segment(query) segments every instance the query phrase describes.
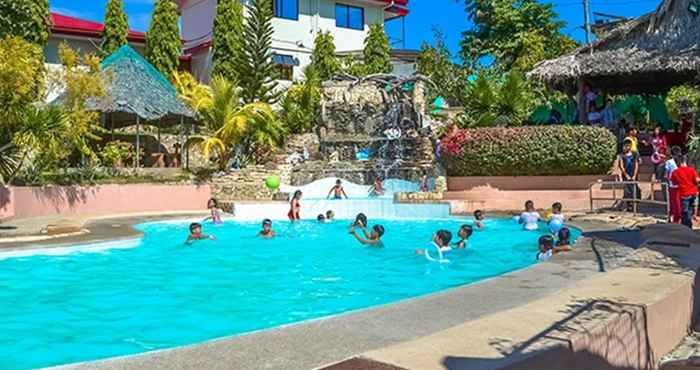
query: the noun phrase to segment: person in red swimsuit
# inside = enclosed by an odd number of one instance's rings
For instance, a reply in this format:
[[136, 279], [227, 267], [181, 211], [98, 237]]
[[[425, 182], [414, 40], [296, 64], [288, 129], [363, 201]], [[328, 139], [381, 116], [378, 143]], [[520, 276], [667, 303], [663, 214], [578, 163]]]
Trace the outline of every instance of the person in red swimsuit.
[[296, 221], [300, 220], [300, 208], [301, 210], [300, 200], [302, 196], [302, 192], [300, 190], [296, 190], [290, 202], [290, 210], [288, 213], [288, 218], [292, 221]]

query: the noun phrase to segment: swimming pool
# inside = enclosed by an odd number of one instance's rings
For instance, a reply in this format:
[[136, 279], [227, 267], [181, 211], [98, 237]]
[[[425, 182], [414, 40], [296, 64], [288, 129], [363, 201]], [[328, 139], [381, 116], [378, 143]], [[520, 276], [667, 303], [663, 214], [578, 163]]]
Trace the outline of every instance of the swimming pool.
[[425, 247], [435, 229], [444, 228], [455, 232], [465, 219], [450, 218], [422, 220], [370, 220], [370, 224], [381, 223], [387, 231], [384, 239], [385, 249], [363, 248], [348, 234], [348, 220], [337, 220], [329, 224], [275, 222], [274, 227], [279, 235], [275, 240], [260, 240], [255, 235], [260, 227], [258, 222], [229, 222], [220, 226], [205, 225], [205, 232], [215, 234], [219, 240], [198, 242], [191, 246], [184, 246], [188, 221], [148, 223], [137, 226], [146, 233], [142, 240], [87, 247], [32, 251], [32, 256], [25, 253], [0, 254], [0, 369], [16, 369], [49, 366], [137, 353], [195, 343], [402, 300], [474, 282], [535, 264], [536, 240], [543, 232], [526, 232], [510, 220], [488, 220], [485, 231], [475, 232], [467, 249], [450, 253], [451, 264], [439, 265], [414, 254], [414, 249]]

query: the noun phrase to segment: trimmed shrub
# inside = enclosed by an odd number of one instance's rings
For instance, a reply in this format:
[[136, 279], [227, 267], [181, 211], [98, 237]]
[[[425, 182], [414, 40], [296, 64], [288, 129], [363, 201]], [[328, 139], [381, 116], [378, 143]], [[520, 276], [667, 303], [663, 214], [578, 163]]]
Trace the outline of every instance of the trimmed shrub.
[[456, 130], [444, 137], [440, 143], [441, 159], [449, 176], [535, 176], [558, 175], [595, 175], [608, 173], [616, 156], [616, 139], [608, 129], [583, 126], [550, 126], [542, 127], [529, 126], [514, 128], [485, 128]]

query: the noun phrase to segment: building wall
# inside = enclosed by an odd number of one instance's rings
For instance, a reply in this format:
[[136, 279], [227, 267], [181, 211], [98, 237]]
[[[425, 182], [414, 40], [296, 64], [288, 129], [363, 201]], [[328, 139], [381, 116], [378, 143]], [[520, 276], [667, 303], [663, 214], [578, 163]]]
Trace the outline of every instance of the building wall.
[[[60, 64], [58, 52], [60, 43], [66, 42], [68, 46], [77, 51], [82, 55], [91, 53], [96, 54], [101, 41], [100, 39], [94, 39], [69, 36], [57, 34], [52, 34], [44, 50], [45, 63], [50, 64]], [[132, 44], [129, 45], [142, 55], [144, 54], [145, 45], [140, 44]]]
[[[337, 51], [346, 51], [362, 49], [370, 24], [384, 23], [383, 8], [378, 6], [368, 4], [364, 1], [350, 0], [345, 1], [323, 0], [299, 0], [299, 20], [274, 18], [272, 22], [274, 30], [272, 47], [275, 52], [293, 56], [299, 60], [300, 65], [294, 68], [294, 78], [303, 78], [303, 70], [310, 62], [310, 58], [316, 35], [320, 32], [330, 32], [334, 37]], [[182, 10], [182, 37], [185, 41], [185, 50], [211, 40], [213, 33], [213, 22], [216, 10], [216, 0], [205, 0], [201, 2], [194, 2], [190, 5], [185, 5]], [[357, 30], [336, 27], [335, 8], [335, 3], [363, 7], [365, 15], [365, 25], [364, 30]], [[192, 70], [196, 77], [203, 81], [208, 81], [211, 70], [211, 57], [201, 57], [199, 54], [192, 59]], [[206, 55], [208, 51], [203, 51], [201, 55]]]

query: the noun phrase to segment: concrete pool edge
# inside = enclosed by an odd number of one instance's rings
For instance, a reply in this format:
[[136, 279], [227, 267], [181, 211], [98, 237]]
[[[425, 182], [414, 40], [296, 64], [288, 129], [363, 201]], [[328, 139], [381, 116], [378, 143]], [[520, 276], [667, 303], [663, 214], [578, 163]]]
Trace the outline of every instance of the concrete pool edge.
[[[598, 274], [601, 261], [587, 244], [591, 241], [584, 237], [575, 252], [558, 259], [473, 284], [386, 305], [237, 336], [217, 339], [197, 344], [99, 361], [68, 365], [61, 368], [99, 369], [162, 368], [300, 368], [317, 368], [371, 351], [424, 337], [497, 312], [505, 311], [554, 294], [570, 287], [579, 281]], [[113, 222], [132, 225], [144, 222], [163, 220], [164, 217], [129, 218], [93, 220], [89, 225], [108, 225]], [[611, 230], [607, 225], [574, 224], [584, 230]], [[611, 243], [608, 248], [618, 250], [620, 255], [629, 255], [630, 249]], [[541, 284], [541, 279], [556, 277], [550, 284]], [[168, 219], [183, 218], [179, 215]]]

